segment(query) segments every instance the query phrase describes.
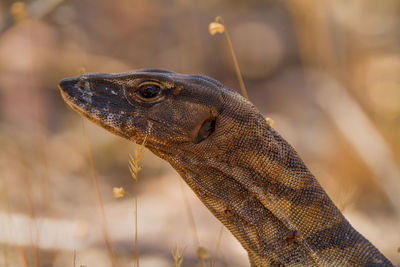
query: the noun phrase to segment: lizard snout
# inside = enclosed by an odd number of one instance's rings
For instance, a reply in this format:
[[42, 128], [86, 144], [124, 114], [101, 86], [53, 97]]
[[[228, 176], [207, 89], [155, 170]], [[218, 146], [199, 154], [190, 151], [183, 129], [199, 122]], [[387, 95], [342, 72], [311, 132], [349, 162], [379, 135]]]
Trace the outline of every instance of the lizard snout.
[[75, 88], [77, 88], [81, 91], [90, 91], [91, 89], [91, 87], [89, 81], [88, 82], [87, 78], [81, 77], [77, 77], [79, 78], [66, 78], [62, 80], [61, 80], [59, 85], [61, 89], [68, 92], [69, 91]]
[[77, 79], [75, 78], [65, 78], [60, 81], [59, 86], [61, 89], [65, 90], [71, 87], [76, 83]]

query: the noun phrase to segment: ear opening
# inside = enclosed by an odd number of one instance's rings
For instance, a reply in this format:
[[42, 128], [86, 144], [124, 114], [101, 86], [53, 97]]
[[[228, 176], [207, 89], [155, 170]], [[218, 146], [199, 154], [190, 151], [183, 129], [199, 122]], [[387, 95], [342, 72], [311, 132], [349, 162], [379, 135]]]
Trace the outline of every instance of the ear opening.
[[196, 144], [201, 142], [211, 135], [214, 131], [215, 130], [216, 118], [208, 118], [210, 119], [206, 119], [202, 124], [197, 134], [195, 141]]

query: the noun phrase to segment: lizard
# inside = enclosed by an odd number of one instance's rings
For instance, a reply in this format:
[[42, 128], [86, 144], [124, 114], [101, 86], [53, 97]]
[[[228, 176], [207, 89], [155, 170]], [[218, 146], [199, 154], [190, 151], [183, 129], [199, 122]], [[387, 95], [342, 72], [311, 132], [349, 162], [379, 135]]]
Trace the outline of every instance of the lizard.
[[176, 170], [197, 196], [212, 213], [238, 240], [247, 252], [251, 266], [394, 266], [374, 245], [352, 227], [321, 186], [291, 145], [279, 135], [252, 103], [233, 90], [208, 76], [198, 75], [188, 75], [160, 69], [141, 69], [129, 72], [112, 74], [98, 73], [86, 74], [61, 80], [59, 87], [64, 101], [74, 110], [96, 124], [117, 135], [140, 144], [145, 140], [145, 147], [159, 157], [167, 161]]

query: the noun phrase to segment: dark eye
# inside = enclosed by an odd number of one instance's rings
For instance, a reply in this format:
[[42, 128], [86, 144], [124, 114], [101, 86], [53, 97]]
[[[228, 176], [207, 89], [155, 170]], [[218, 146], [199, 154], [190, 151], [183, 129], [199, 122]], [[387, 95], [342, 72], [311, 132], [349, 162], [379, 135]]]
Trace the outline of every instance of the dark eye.
[[152, 84], [149, 84], [141, 86], [137, 92], [139, 95], [141, 97], [145, 99], [151, 99], [155, 97], [160, 94], [161, 90], [161, 89], [158, 85]]

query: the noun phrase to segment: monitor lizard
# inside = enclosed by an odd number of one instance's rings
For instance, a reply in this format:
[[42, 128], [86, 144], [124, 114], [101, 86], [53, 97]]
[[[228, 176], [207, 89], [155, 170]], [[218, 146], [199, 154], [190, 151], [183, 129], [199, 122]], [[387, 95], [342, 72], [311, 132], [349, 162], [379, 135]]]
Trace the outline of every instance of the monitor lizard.
[[352, 227], [332, 201], [295, 151], [269, 124], [251, 102], [212, 78], [200, 75], [186, 75], [160, 69], [144, 69], [124, 73], [112, 74], [85, 74], [78, 77], [62, 79], [59, 86], [63, 98], [70, 107], [86, 118], [115, 134], [141, 144], [145, 138], [145, 146], [156, 155], [165, 160], [176, 170], [204, 204], [229, 230], [239, 241], [248, 253], [251, 266], [393, 266], [391, 262], [365, 238]]

